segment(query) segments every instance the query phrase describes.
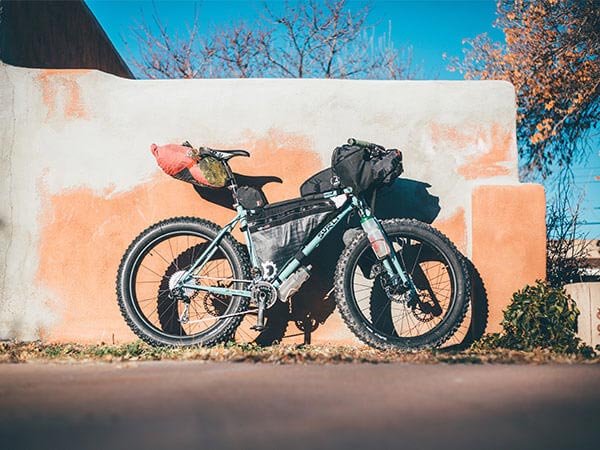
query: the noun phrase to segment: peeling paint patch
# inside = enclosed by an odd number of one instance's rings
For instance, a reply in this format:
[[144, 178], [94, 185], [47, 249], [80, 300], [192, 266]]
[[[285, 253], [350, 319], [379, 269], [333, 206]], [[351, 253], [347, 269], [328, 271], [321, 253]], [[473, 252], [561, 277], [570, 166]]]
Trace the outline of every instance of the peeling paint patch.
[[456, 127], [433, 122], [430, 125], [432, 138], [434, 142], [446, 142], [450, 143], [454, 146], [461, 148], [466, 148], [474, 142], [474, 136], [472, 132], [467, 132], [464, 128], [458, 129]]
[[478, 147], [489, 148], [489, 151], [469, 162], [459, 167], [457, 171], [467, 179], [482, 178], [504, 175], [508, 175], [510, 172], [508, 168], [501, 164], [511, 160], [512, 150], [514, 143], [512, 132], [501, 127], [497, 124], [492, 124], [490, 135], [479, 135], [477, 139]]
[[89, 70], [57, 70], [49, 69], [47, 70], [42, 70], [37, 79], [41, 85], [43, 102], [47, 108], [46, 120], [57, 118], [71, 119], [78, 118], [82, 119], [89, 118], [89, 114], [86, 110], [81, 97], [81, 90], [76, 78], [91, 71]]
[[509, 175], [511, 170], [505, 165], [513, 159], [512, 155], [515, 145], [513, 134], [513, 130], [507, 129], [496, 123], [492, 124], [489, 128], [472, 130], [468, 128], [459, 131], [456, 127], [432, 123], [431, 128], [433, 142], [447, 142], [464, 153], [466, 161], [457, 168], [457, 172], [467, 179], [475, 179], [505, 175]]

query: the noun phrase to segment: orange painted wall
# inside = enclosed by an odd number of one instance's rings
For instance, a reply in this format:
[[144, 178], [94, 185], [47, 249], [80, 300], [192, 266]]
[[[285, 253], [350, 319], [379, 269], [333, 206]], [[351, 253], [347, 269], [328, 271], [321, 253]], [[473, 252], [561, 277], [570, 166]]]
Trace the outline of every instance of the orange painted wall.
[[447, 218], [437, 220], [432, 224], [448, 237], [463, 254], [467, 255], [467, 230], [465, 212], [465, 208], [459, 208], [453, 215]]
[[488, 331], [495, 332], [501, 329], [499, 324], [503, 317], [502, 310], [509, 304], [513, 293], [536, 280], [545, 278], [545, 251], [546, 247], [545, 224], [545, 194], [542, 186], [533, 184], [524, 184], [515, 186], [480, 186], [472, 192], [472, 259], [485, 284], [489, 300], [489, 308]]

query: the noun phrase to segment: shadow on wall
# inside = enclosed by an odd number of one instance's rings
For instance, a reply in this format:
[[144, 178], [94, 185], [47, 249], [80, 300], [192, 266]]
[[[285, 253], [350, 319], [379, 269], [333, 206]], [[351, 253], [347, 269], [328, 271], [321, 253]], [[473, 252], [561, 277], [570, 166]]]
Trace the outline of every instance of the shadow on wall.
[[[232, 196], [229, 190], [225, 189], [212, 189], [193, 185], [194, 188], [199, 195], [204, 199], [210, 202], [229, 209], [234, 210]], [[234, 174], [238, 186], [250, 186], [262, 190], [265, 185], [272, 182], [281, 183], [283, 182], [281, 178], [274, 176], [252, 176], [235, 173]]]
[[[285, 336], [289, 322], [293, 322], [300, 331], [304, 333], [304, 344], [311, 343], [311, 334], [331, 316], [336, 307], [333, 292], [333, 280], [337, 261], [344, 248], [344, 232], [350, 228], [356, 228], [360, 225], [356, 219], [352, 219], [347, 222], [345, 227], [337, 227], [321, 245], [311, 255], [305, 263], [312, 265], [312, 275], [293, 298], [290, 306], [280, 302], [266, 312], [267, 328], [254, 340], [261, 345], [269, 345], [279, 341]], [[404, 218], [414, 219], [431, 224], [438, 216], [440, 211], [439, 198], [429, 193], [430, 184], [415, 180], [398, 178], [391, 186], [379, 190], [375, 203], [375, 216], [381, 219]], [[487, 298], [482, 280], [470, 260], [469, 266], [472, 277], [473, 290], [471, 322], [467, 333], [459, 345], [465, 346], [482, 335], [487, 323]], [[233, 201], [229, 191], [208, 189], [194, 186], [197, 193], [204, 199], [233, 210]], [[266, 183], [274, 182], [282, 183], [279, 177], [259, 176], [251, 176], [235, 174], [238, 185], [255, 187], [261, 190]]]

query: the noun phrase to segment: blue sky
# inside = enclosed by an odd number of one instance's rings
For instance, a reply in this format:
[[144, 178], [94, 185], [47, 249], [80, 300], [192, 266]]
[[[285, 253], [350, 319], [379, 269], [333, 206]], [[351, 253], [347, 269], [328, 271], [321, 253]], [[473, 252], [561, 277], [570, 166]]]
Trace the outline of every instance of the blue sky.
[[[412, 46], [414, 63], [423, 65], [423, 79], [462, 79], [462, 75], [446, 70], [447, 62], [442, 55], [457, 56], [462, 55], [462, 40], [486, 32], [495, 40], [503, 40], [503, 33], [492, 26], [495, 19], [495, 0], [372, 0], [371, 5], [370, 23], [377, 26], [378, 33], [386, 33], [391, 22], [391, 35], [396, 48]], [[170, 30], [186, 30], [186, 23], [193, 20], [195, 7], [199, 7], [201, 25], [210, 27], [232, 22], [238, 18], [250, 21], [258, 16], [263, 0], [205, 0], [201, 2], [174, 0], [155, 0], [155, 6], [158, 13]], [[85, 0], [88, 5], [124, 59], [127, 53], [123, 40], [131, 40], [131, 27], [144, 15], [150, 21], [155, 7], [150, 1], [116, 0]], [[576, 184], [585, 192], [582, 221], [588, 222], [579, 228], [588, 234], [588, 238], [600, 239], [600, 180], [594, 180], [600, 173], [600, 138], [594, 141], [594, 149], [587, 160], [577, 164], [574, 169]], [[360, 7], [364, 2], [348, 0], [349, 8]], [[280, 1], [268, 1], [275, 8]]]
[[[502, 39], [503, 33], [491, 27], [495, 17], [495, 1], [485, 0], [416, 0], [409, 1], [375, 0], [371, 2], [370, 24], [376, 25], [378, 32], [382, 34], [386, 32], [391, 21], [392, 38], [397, 48], [412, 46], [416, 63], [423, 63], [424, 78], [461, 79], [461, 75], [446, 70], [447, 62], [443, 59], [442, 54], [461, 56], [462, 39], [486, 32], [496, 39]], [[209, 27], [229, 23], [238, 19], [251, 20], [259, 16], [263, 0], [206, 0], [199, 2], [175, 0], [157, 0], [154, 4], [159, 15], [168, 25], [169, 29], [186, 31], [186, 23], [193, 20], [195, 8], [199, 8], [201, 25]], [[123, 38], [131, 40], [131, 27], [144, 15], [149, 22], [155, 9], [151, 1], [113, 0], [86, 0], [86, 2], [120, 52], [126, 54]], [[349, 0], [348, 4], [350, 8], [360, 8], [365, 2]], [[281, 1], [269, 1], [269, 6], [284, 3]]]

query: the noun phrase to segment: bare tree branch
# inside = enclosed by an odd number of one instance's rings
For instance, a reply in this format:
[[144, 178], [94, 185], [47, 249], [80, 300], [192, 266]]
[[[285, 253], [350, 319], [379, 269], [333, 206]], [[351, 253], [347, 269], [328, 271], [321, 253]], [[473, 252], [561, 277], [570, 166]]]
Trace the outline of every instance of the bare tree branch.
[[346, 0], [303, 1], [290, 1], [272, 6], [264, 3], [262, 15], [256, 23], [238, 22], [209, 30], [201, 28], [197, 10], [185, 33], [171, 30], [161, 19], [155, 6], [150, 25], [143, 16], [134, 27], [134, 40], [139, 52], [137, 57], [126, 42], [131, 63], [138, 73], [148, 78], [271, 77], [288, 77], [398, 79], [415, 78], [423, 69], [412, 64], [412, 49], [395, 50], [391, 38], [391, 23], [387, 33], [377, 37], [375, 27], [366, 25], [370, 10], [368, 2], [352, 11]]

